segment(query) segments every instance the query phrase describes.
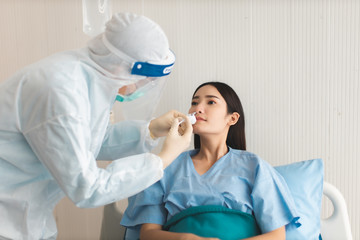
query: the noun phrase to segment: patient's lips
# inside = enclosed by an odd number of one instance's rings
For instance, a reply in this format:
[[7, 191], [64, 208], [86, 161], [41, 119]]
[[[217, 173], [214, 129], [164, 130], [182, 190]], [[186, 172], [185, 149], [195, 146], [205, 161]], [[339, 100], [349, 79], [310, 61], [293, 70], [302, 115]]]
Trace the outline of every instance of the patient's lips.
[[199, 121], [207, 121], [205, 119], [199, 116], [196, 116], [196, 120]]

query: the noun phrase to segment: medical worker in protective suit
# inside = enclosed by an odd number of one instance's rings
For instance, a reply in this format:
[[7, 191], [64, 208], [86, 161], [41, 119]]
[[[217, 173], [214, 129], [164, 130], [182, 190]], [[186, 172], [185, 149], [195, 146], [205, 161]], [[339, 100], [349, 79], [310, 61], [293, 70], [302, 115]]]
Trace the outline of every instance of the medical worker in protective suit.
[[[59, 200], [66, 196], [79, 207], [98, 207], [134, 195], [162, 178], [164, 168], [183, 151], [188, 147], [191, 138], [192, 128], [188, 119], [181, 113], [172, 111], [150, 122], [138, 121], [123, 121], [109, 126], [109, 114], [116, 99], [124, 104], [130, 101], [137, 102], [137, 106], [143, 104], [147, 110], [155, 105], [160, 97], [164, 77], [170, 73], [175, 60], [174, 54], [170, 51], [167, 37], [159, 26], [148, 18], [128, 13], [114, 15], [107, 24], [104, 33], [90, 40], [86, 48], [56, 54], [22, 69], [0, 86], [0, 239], [55, 239], [57, 232], [52, 212]], [[163, 146], [158, 155], [149, 153], [156, 144], [156, 138], [166, 136]], [[115, 160], [105, 169], [99, 169], [96, 164], [96, 159]], [[179, 127], [179, 118], [185, 118], [186, 122]], [[140, 111], [139, 109], [127, 108], [127, 111]]]

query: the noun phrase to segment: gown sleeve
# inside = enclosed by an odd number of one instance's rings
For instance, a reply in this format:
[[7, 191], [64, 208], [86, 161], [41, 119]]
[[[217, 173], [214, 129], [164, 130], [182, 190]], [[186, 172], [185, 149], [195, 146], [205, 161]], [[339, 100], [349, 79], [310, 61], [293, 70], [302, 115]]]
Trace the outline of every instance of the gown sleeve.
[[149, 153], [140, 154], [114, 160], [105, 170], [97, 167], [96, 160], [93, 154], [89, 149], [90, 144], [89, 127], [83, 119], [69, 113], [47, 121], [39, 125], [24, 133], [25, 138], [41, 163], [46, 167], [58, 184], [69, 198], [79, 207], [95, 207], [100, 206], [129, 197], [141, 191], [160, 179], [163, 174], [163, 169], [162, 160], [156, 155]]
[[296, 212], [295, 205], [290, 192], [285, 181], [280, 174], [279, 174], [266, 162], [260, 159], [259, 164], [256, 170], [255, 178], [251, 196], [253, 203], [254, 214], [257, 222], [262, 232], [265, 233], [272, 231], [280, 227], [292, 225], [299, 227], [297, 221], [299, 218]]
[[104, 140], [101, 148], [99, 153], [97, 157], [98, 160], [114, 160], [120, 158], [151, 151], [158, 144], [159, 140], [153, 140], [150, 136], [148, 127], [149, 123], [144, 121], [121, 121], [121, 122], [114, 124], [108, 126]]
[[146, 189], [138, 194], [129, 198], [128, 205], [121, 222], [121, 224], [129, 228], [134, 227], [146, 223], [150, 223], [164, 225], [166, 221], [167, 213], [163, 203], [164, 191], [160, 180], [150, 187]]

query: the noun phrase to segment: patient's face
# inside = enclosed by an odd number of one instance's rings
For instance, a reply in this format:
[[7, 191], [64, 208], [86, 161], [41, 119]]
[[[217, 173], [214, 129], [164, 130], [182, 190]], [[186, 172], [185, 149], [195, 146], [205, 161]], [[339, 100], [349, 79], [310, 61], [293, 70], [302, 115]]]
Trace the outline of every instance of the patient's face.
[[198, 90], [194, 95], [189, 112], [190, 113], [197, 112], [196, 117], [197, 121], [193, 126], [193, 132], [198, 135], [224, 133], [226, 130], [226, 135], [229, 127], [228, 123], [231, 118], [227, 111], [227, 105], [225, 99], [221, 95], [216, 88], [210, 85], [205, 85]]

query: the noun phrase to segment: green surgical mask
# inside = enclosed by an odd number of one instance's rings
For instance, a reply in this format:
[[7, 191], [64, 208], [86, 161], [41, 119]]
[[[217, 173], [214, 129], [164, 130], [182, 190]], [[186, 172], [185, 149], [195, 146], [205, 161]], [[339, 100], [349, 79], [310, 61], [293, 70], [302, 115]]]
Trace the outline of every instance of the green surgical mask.
[[132, 94], [128, 95], [126, 95], [126, 96], [118, 94], [116, 97], [116, 101], [123, 102], [127, 102], [132, 101], [139, 98], [144, 95], [144, 93], [140, 91], [138, 91]]

